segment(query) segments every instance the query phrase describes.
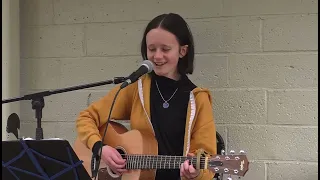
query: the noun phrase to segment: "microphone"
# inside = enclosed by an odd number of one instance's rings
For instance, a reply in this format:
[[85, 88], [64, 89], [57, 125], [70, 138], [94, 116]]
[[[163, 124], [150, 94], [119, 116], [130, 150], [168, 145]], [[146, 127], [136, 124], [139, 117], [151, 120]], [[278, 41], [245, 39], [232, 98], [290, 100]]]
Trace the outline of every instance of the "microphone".
[[16, 113], [12, 113], [8, 118], [7, 122], [7, 126], [6, 129], [7, 133], [13, 133], [18, 140], [19, 138], [18, 128], [19, 130], [20, 128], [20, 121], [19, 117]]
[[138, 70], [134, 72], [130, 75], [129, 75], [128, 79], [124, 82], [122, 84], [120, 87], [120, 89], [122, 89], [138, 80], [138, 78], [147, 73], [150, 73], [153, 69], [153, 64], [152, 62], [148, 60], [144, 60]]

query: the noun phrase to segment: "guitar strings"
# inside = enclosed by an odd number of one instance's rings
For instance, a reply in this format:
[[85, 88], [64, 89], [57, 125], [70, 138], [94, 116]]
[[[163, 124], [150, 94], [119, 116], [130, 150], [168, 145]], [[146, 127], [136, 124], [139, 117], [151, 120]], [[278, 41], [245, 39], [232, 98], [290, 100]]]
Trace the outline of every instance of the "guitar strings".
[[[196, 162], [193, 161], [197, 159], [193, 157], [179, 156], [167, 156], [161, 155], [163, 156], [151, 155], [125, 155], [126, 156], [127, 156], [129, 161], [126, 165], [126, 168], [131, 169], [151, 169], [155, 168], [158, 169], [162, 169], [171, 168], [178, 169], [183, 162], [181, 162], [182, 160], [189, 159], [189, 164], [196, 166]], [[205, 161], [204, 157], [201, 157], [200, 162], [200, 166], [203, 167], [204, 165], [204, 161]], [[166, 158], [169, 157], [170, 159]]]
[[[193, 157], [179, 156], [169, 156], [161, 155], [163, 156], [155, 155], [129, 155], [121, 154], [121, 156], [130, 160], [149, 161], [155, 160], [157, 161], [161, 160], [159, 161], [181, 161], [190, 160], [192, 161], [197, 160], [197, 157]], [[200, 157], [200, 162], [204, 162], [206, 161], [205, 157]]]
[[[197, 157], [180, 156], [176, 156], [156, 155], [142, 155], [136, 154], [129, 155], [125, 154], [121, 154], [122, 157], [127, 157], [129, 161], [127, 162], [126, 167], [126, 168], [131, 169], [155, 169], [153, 168], [159, 169], [174, 168], [178, 169], [183, 162], [180, 161], [190, 160], [188, 164], [196, 165]], [[200, 169], [203, 169], [205, 164], [204, 164], [206, 160], [205, 157], [200, 157]], [[228, 171], [233, 171], [238, 169], [228, 168]], [[235, 159], [234, 159], [230, 159], [227, 161], [239, 161]], [[211, 160], [214, 159], [218, 159], [216, 158], [210, 158]]]

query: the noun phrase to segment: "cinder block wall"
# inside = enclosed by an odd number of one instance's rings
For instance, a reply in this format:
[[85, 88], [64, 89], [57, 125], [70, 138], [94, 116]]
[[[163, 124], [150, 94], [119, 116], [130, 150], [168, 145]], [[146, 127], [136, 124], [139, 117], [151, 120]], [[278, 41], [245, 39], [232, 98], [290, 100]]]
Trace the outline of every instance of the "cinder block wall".
[[[196, 46], [196, 72], [190, 77], [197, 85], [210, 88], [213, 94], [215, 120], [218, 132], [223, 135], [228, 150], [246, 150], [251, 163], [249, 172], [244, 180], [317, 180], [318, 136], [318, 78], [317, 57], [318, 21], [317, 0], [283, 0], [279, 1], [259, 0], [198, 0], [156, 1], [144, 0], [134, 1], [118, 0], [111, 1], [97, 0], [21, 0], [21, 95], [29, 93], [100, 81], [119, 76], [126, 76], [138, 67], [141, 60], [139, 49], [143, 29], [151, 18], [166, 12], [176, 12], [186, 18], [194, 35]], [[75, 138], [75, 120], [79, 112], [90, 103], [106, 94], [113, 85], [104, 86], [46, 97], [42, 123], [45, 138], [55, 137], [66, 138], [72, 144]], [[35, 137], [36, 120], [30, 102], [21, 102], [22, 135]]]

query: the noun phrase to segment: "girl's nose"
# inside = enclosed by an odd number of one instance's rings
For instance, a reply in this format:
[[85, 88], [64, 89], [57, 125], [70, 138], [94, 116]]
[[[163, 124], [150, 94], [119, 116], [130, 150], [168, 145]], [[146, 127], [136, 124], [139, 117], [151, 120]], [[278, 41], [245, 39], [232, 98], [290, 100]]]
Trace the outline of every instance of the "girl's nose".
[[156, 59], [160, 59], [163, 58], [163, 52], [160, 51], [162, 50], [156, 50], [155, 54], [154, 55], [155, 60]]

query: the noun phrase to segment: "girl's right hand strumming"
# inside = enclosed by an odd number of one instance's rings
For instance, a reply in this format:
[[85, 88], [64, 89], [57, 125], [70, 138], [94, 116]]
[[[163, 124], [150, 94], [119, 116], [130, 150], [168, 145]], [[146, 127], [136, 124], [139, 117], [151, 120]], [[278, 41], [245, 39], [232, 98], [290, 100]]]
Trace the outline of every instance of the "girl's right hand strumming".
[[114, 148], [110, 146], [106, 145], [102, 147], [102, 156], [101, 158], [106, 164], [115, 174], [120, 175], [128, 170], [125, 169], [126, 160], [122, 158], [119, 152]]

